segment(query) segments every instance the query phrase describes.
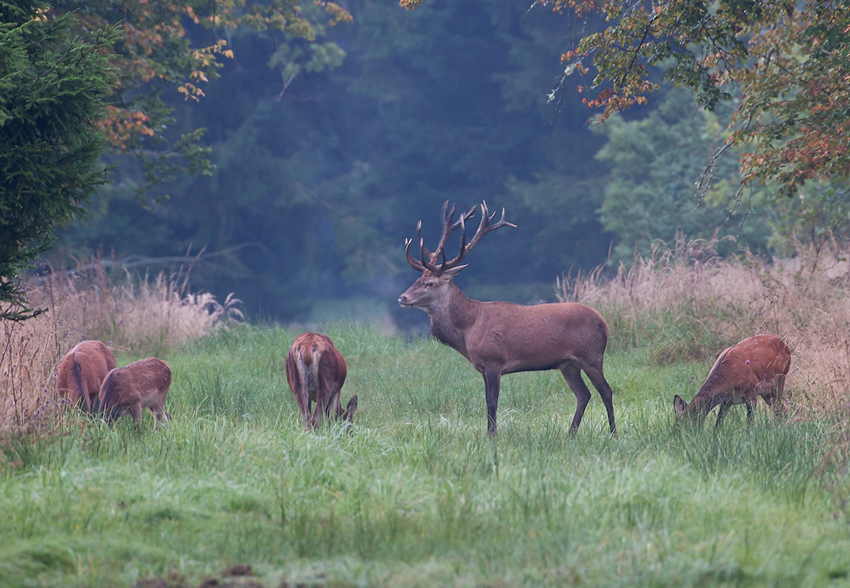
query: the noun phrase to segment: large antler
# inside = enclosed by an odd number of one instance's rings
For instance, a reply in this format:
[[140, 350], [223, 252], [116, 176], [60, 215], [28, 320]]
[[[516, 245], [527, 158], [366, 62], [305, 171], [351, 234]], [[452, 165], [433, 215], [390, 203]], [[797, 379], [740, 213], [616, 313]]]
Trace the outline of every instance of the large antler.
[[[475, 207], [460, 215], [457, 221], [452, 221], [455, 209], [454, 204], [448, 211], [448, 200], [443, 205], [441, 214], [442, 218], [443, 232], [437, 247], [433, 253], [426, 248], [421, 234], [421, 220], [417, 225], [417, 233], [420, 249], [420, 259], [416, 260], [410, 252], [411, 240], [406, 240], [405, 247], [406, 256], [409, 264], [415, 269], [421, 272], [428, 270], [438, 275], [445, 271], [456, 267], [461, 262], [484, 235], [489, 232], [505, 226], [517, 227], [516, 225], [505, 220], [505, 211], [503, 207], [501, 220], [494, 225], [490, 224], [496, 213], [490, 215], [485, 200], [481, 205], [482, 217], [478, 229], [470, 242], [466, 244], [466, 227], [465, 222], [474, 216]], [[450, 261], [446, 260], [444, 249], [450, 235], [458, 226], [461, 227], [461, 243], [459, 255]], [[441, 256], [443, 260], [438, 267], [436, 263]]]

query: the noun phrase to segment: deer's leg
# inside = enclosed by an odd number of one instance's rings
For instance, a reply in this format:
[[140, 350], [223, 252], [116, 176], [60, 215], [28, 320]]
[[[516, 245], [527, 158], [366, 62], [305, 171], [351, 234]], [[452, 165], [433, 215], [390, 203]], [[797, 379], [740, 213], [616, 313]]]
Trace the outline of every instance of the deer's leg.
[[576, 410], [573, 420], [570, 427], [570, 433], [575, 434], [579, 426], [588, 403], [591, 397], [591, 393], [582, 379], [580, 370], [577, 365], [569, 364], [560, 370], [568, 385], [575, 395], [577, 403]]
[[137, 403], [132, 405], [130, 409], [133, 417], [137, 426], [140, 428], [143, 422], [142, 417], [142, 408], [141, 401]]
[[754, 416], [754, 410], [758, 397], [753, 398], [745, 400], [746, 409], [747, 413], [747, 420], [748, 426], [752, 424]]
[[329, 421], [332, 419], [337, 419], [342, 410], [339, 406], [340, 391], [338, 391], [330, 395], [331, 396], [328, 403], [326, 407], [326, 415]]
[[605, 378], [601, 367], [591, 366], [586, 366], [585, 372], [598, 392], [603, 402], [606, 409], [610, 431], [613, 436], [617, 436], [613, 406], [613, 391]]
[[721, 403], [719, 409], [718, 414], [715, 425], [715, 430], [718, 430], [722, 423], [731, 405], [727, 403]]
[[495, 435], [497, 430], [496, 417], [500, 385], [500, 381], [501, 373], [495, 369], [489, 368], [485, 368], [484, 374], [485, 386], [485, 394], [488, 414], [487, 431], [489, 435]]
[[300, 388], [294, 393], [302, 418], [302, 426], [309, 429], [308, 424], [310, 419], [311, 407], [311, 401], [307, 398], [307, 392]]
[[325, 406], [326, 400], [320, 395], [322, 394], [317, 394], [316, 405], [312, 415], [309, 420], [309, 428], [320, 428], [322, 420], [322, 416], [325, 410]]
[[164, 410], [164, 406], [160, 405], [151, 408], [151, 412], [152, 412], [157, 422], [162, 423], [166, 422], [170, 420], [170, 415]]

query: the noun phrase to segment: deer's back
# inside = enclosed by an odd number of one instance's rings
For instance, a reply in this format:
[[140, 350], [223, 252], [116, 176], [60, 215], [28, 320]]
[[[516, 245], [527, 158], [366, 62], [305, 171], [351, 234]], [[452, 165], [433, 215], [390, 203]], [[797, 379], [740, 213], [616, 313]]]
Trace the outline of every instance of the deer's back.
[[773, 383], [785, 377], [790, 367], [790, 349], [775, 335], [755, 335], [723, 351], [715, 362], [703, 386], [698, 394], [703, 396], [719, 394], [744, 394], [753, 391], [759, 383]]
[[301, 384], [303, 373], [308, 370], [311, 381], [319, 382], [324, 381], [341, 387], [347, 375], [347, 367], [344, 359], [329, 337], [318, 333], [305, 333], [298, 336], [291, 347], [287, 355], [286, 364], [287, 379], [291, 389], [296, 390]]
[[61, 391], [66, 390], [77, 390], [80, 384], [84, 385], [90, 392], [96, 392], [100, 387], [102, 382], [110, 371], [115, 368], [116, 362], [114, 356], [102, 341], [82, 341], [68, 352], [60, 361], [57, 367], [57, 389]]
[[112, 370], [104, 381], [100, 391], [101, 401], [110, 404], [118, 402], [123, 403], [136, 402], [142, 400], [145, 396], [167, 390], [170, 385], [172, 376], [171, 371], [166, 363], [156, 358], [146, 358], [117, 369]]

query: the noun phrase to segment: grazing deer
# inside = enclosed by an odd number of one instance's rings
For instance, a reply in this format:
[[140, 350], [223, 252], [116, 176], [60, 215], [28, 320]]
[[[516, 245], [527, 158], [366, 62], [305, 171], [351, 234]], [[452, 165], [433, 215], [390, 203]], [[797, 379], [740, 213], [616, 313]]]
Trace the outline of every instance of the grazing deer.
[[109, 372], [100, 389], [100, 414], [109, 423], [124, 415], [131, 414], [139, 426], [142, 422], [142, 408], [149, 408], [159, 422], [170, 420], [170, 415], [164, 410], [164, 405], [171, 381], [172, 371], [165, 362], [153, 357], [137, 361], [126, 366]]
[[72, 405], [78, 405], [81, 401], [85, 412], [92, 412], [93, 403], [97, 398], [102, 382], [107, 375], [116, 365], [115, 357], [103, 342], [94, 340], [80, 342], [62, 358], [57, 366], [57, 393], [59, 397], [68, 401]]
[[[504, 302], [481, 302], [468, 297], [451, 281], [466, 265], [458, 265], [486, 233], [507, 226], [516, 227], [506, 221], [504, 208], [500, 222], [490, 224], [496, 214], [490, 215], [485, 201], [481, 205], [481, 220], [476, 233], [467, 245], [465, 223], [475, 215], [474, 207], [453, 222], [454, 206], [447, 213], [448, 201], [442, 208], [442, 236], [433, 254], [424, 245], [421, 234], [421, 220], [417, 225], [420, 259], [414, 258], [410, 251], [411, 241], [407, 239], [405, 250], [408, 263], [423, 274], [397, 299], [401, 306], [423, 309], [430, 317], [432, 335], [442, 343], [450, 346], [467, 358], [484, 378], [488, 414], [487, 429], [489, 434], [496, 433], [496, 417], [501, 375], [515, 372], [558, 369], [576, 396], [577, 408], [569, 432], [576, 433], [591, 395], [580, 374], [583, 369], [599, 393], [605, 406], [611, 433], [616, 435], [611, 389], [603, 374], [603, 355], [607, 344], [608, 326], [598, 311], [578, 303], [555, 303], [526, 306]], [[461, 248], [457, 257], [447, 262], [444, 249], [450, 235], [457, 227], [461, 227]]]
[[688, 417], [702, 425], [707, 414], [716, 406], [720, 406], [714, 429], [720, 426], [731, 406], [742, 403], [746, 404], [748, 422], [752, 421], [754, 408], [760, 395], [774, 411], [778, 417], [781, 413], [782, 396], [786, 377], [790, 367], [790, 349], [775, 335], [756, 335], [724, 350], [716, 360], [703, 385], [689, 405], [677, 394], [674, 398], [674, 410], [678, 418]]
[[[329, 337], [316, 333], [303, 333], [296, 338], [287, 355], [285, 365], [287, 380], [301, 412], [303, 425], [309, 430], [320, 426], [323, 413], [330, 419], [334, 418], [352, 422], [358, 404], [357, 395], [352, 396], [345, 410], [339, 404], [341, 390], [347, 374], [347, 367], [343, 356], [335, 347]], [[312, 408], [312, 402], [316, 402], [315, 412]]]

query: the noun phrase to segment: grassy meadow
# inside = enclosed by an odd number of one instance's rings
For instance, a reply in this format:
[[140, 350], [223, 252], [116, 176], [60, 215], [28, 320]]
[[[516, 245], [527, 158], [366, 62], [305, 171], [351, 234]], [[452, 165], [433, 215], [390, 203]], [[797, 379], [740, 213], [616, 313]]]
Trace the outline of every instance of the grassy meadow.
[[[752, 258], [718, 260], [705, 254], [706, 243], [683, 241], [605, 279], [598, 273], [560, 280], [558, 298], [583, 302], [601, 310], [611, 329], [605, 372], [613, 388], [619, 438], [609, 437], [603, 406], [595, 392], [576, 437], [567, 434], [576, 401], [557, 372], [518, 373], [502, 378], [498, 436], [487, 438], [483, 380], [460, 354], [431, 340], [407, 338], [346, 321], [324, 326], [350, 365], [342, 401], [357, 393], [360, 405], [352, 428], [337, 425], [306, 434], [283, 372], [285, 353], [300, 330], [239, 324], [238, 301], [185, 292], [185, 276], [107, 275], [100, 266], [33, 286], [33, 300], [51, 311], [22, 324], [0, 323], [0, 587], [278, 588], [282, 587], [569, 586], [677, 587], [850, 586], [850, 335], [850, 298], [845, 295], [850, 255], [805, 252], [769, 265]], [[149, 412], [140, 430], [126, 417], [113, 427], [57, 405], [52, 394], [57, 360], [81, 338], [104, 340], [117, 353], [119, 366], [152, 354], [168, 360], [174, 374], [166, 406], [174, 421], [157, 429]], [[681, 428], [673, 417], [673, 394], [692, 399], [721, 348], [760, 331], [780, 335], [793, 349], [786, 393], [789, 418], [781, 422], [762, 408], [748, 427], [743, 407], [734, 407], [721, 430]]]
[[[365, 327], [341, 324], [327, 329], [351, 366], [342, 398], [358, 393], [361, 406], [350, 434], [340, 426], [306, 434], [284, 376], [283, 359], [296, 331], [240, 326], [176, 348], [167, 357], [175, 375], [167, 405], [174, 421], [157, 430], [149, 413], [141, 431], [128, 418], [113, 428], [86, 417], [66, 420], [56, 434], [12, 436], [6, 443], [0, 490], [0, 574], [6, 586], [214, 586], [438, 586], [850, 586], [850, 528], [837, 486], [846, 474], [828, 454], [835, 445], [834, 421], [777, 422], [763, 410], [748, 429], [742, 407], [733, 410], [721, 432], [680, 429], [672, 422], [672, 393], [693, 396], [710, 363], [683, 363], [662, 367], [647, 360], [645, 349], [608, 353], [606, 374], [614, 389], [620, 439], [608, 437], [601, 401], [594, 396], [576, 439], [566, 434], [576, 402], [557, 372], [516, 374], [503, 378], [497, 438], [486, 437], [482, 379], [459, 354], [430, 340], [405, 341]], [[252, 577], [221, 577], [239, 563], [252, 566]]]

